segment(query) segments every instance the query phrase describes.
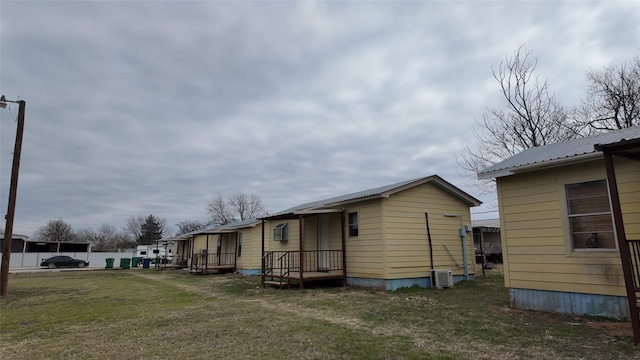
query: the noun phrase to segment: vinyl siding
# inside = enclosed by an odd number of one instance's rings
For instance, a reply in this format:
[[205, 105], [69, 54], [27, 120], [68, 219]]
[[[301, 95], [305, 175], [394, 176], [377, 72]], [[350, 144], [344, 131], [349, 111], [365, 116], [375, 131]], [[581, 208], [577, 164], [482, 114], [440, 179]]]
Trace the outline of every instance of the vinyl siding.
[[[270, 220], [265, 222], [265, 251], [295, 251], [299, 250], [299, 222], [297, 219], [293, 220]], [[281, 223], [288, 223], [288, 241], [278, 241], [274, 240], [274, 228]], [[261, 234], [260, 236], [260, 242], [261, 240]]]
[[[456, 266], [444, 245], [448, 246], [452, 256], [463, 266], [463, 252], [459, 230], [461, 226], [460, 218], [447, 218], [442, 214], [457, 214], [462, 215], [464, 224], [470, 224], [470, 214], [469, 207], [450, 195], [431, 184], [425, 184], [394, 194], [383, 200], [384, 232], [384, 246], [387, 263], [385, 271], [385, 278], [391, 279], [424, 277], [430, 275], [431, 266], [429, 244], [424, 211], [428, 212], [433, 251], [434, 269], [452, 269], [456, 275], [464, 274], [464, 268]], [[467, 256], [470, 274], [475, 274], [475, 269], [473, 239], [471, 231], [467, 235]]]
[[[351, 212], [358, 212], [358, 236], [354, 237], [346, 236], [346, 251], [347, 275], [351, 277], [373, 278], [382, 279], [384, 275], [384, 268], [387, 260], [383, 257], [382, 224], [381, 199], [375, 199], [354, 204], [350, 204], [345, 210], [345, 215]], [[345, 226], [349, 225], [345, 221]]]
[[[258, 270], [261, 268], [262, 230], [262, 224], [255, 225], [256, 226], [238, 229], [238, 233], [242, 233], [243, 243], [241, 256], [237, 258], [237, 268], [243, 270]], [[266, 232], [264, 236], [267, 236]]]
[[[505, 286], [514, 288], [560, 291], [625, 296], [624, 282], [618, 250], [573, 251], [570, 242], [564, 188], [565, 184], [606, 178], [603, 161], [593, 161], [587, 163], [513, 175], [497, 179], [497, 184], [501, 221], [501, 232], [505, 269]], [[628, 238], [640, 238], [640, 162], [616, 158], [615, 164], [622, 209]]]

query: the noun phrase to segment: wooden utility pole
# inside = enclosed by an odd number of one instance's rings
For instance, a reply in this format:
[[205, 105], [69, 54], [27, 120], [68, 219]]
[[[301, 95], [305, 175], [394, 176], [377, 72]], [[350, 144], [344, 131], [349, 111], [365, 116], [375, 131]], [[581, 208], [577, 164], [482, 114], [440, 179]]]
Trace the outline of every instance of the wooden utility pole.
[[6, 102], [18, 103], [19, 107], [15, 145], [14, 148], [9, 197], [8, 202], [8, 208], [6, 216], [6, 224], [4, 234], [2, 253], [2, 262], [0, 268], [0, 296], [6, 296], [8, 288], [8, 279], [12, 242], [13, 226], [15, 211], [17, 190], [18, 178], [24, 126], [24, 122], [26, 102], [24, 100], [16, 101], [8, 101], [2, 96], [0, 103], [6, 106]]

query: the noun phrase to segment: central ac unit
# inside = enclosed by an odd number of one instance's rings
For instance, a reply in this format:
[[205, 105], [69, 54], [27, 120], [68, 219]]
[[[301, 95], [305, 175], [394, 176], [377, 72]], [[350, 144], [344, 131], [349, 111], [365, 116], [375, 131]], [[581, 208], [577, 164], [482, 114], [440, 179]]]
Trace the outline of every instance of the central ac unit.
[[435, 287], [440, 288], [452, 288], [454, 285], [452, 270], [432, 270], [432, 282]]

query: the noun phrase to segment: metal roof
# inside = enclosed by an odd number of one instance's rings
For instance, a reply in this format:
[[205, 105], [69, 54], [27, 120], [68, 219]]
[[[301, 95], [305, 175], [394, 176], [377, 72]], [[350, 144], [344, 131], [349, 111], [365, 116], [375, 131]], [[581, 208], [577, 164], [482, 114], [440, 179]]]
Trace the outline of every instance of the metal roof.
[[487, 179], [507, 176], [512, 174], [545, 167], [564, 165], [568, 163], [584, 161], [602, 157], [602, 153], [594, 149], [594, 145], [599, 144], [609, 144], [621, 141], [640, 138], [640, 126], [635, 126], [630, 128], [622, 129], [591, 136], [553, 144], [545, 145], [527, 149], [511, 157], [478, 172], [478, 179]]
[[302, 204], [276, 213], [265, 216], [264, 219], [270, 219], [281, 218], [303, 212], [308, 212], [314, 209], [327, 209], [335, 206], [376, 198], [387, 197], [392, 194], [406, 189], [426, 183], [431, 183], [435, 185], [472, 206], [479, 206], [482, 202], [468, 194], [436, 175], [424, 177], [410, 180], [370, 189], [312, 202]]
[[472, 227], [477, 228], [475, 227], [496, 228], [500, 228], [500, 220], [499, 218], [495, 218], [493, 219], [485, 219], [473, 220], [472, 223]]

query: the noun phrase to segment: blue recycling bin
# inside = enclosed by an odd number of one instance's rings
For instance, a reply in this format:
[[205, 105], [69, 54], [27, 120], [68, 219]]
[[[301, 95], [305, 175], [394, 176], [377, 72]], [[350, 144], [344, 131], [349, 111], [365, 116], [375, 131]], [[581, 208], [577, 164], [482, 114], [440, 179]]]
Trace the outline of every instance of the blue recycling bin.
[[143, 265], [143, 269], [149, 269], [150, 267], [151, 259], [149, 258], [144, 258], [142, 261]]

